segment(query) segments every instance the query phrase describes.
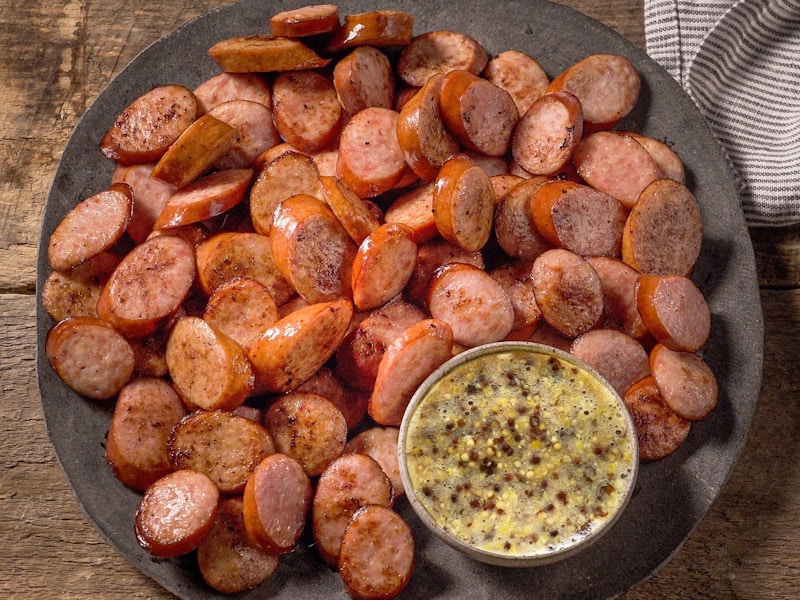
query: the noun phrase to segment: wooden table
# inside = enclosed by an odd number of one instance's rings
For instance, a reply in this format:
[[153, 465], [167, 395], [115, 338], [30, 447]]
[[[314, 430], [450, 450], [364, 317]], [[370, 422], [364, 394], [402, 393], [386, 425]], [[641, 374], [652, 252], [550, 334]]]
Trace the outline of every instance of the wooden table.
[[[227, 2], [223, 0], [188, 1], [125, 0], [30, 0], [5, 3], [0, 15], [0, 262], [0, 376], [2, 391], [0, 412], [0, 596], [20, 598], [169, 598], [169, 594], [126, 562], [104, 543], [77, 505], [46, 434], [35, 374], [35, 294], [37, 242], [44, 205], [60, 154], [78, 118], [110, 81], [141, 49], [194, 16]], [[800, 598], [800, 463], [794, 460], [800, 453], [800, 370], [797, 363], [800, 327], [800, 227], [777, 230], [752, 230], [765, 318], [765, 369], [759, 403], [744, 452], [721, 496], [687, 542], [666, 567], [624, 596], [629, 600], [657, 598]], [[607, 24], [643, 48], [643, 0], [570, 0], [563, 2]]]

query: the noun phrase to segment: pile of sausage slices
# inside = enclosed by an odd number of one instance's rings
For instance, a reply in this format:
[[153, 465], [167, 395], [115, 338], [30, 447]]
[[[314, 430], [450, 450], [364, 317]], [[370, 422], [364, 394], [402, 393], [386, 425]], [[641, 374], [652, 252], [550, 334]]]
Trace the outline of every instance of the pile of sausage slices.
[[158, 558], [196, 552], [202, 577], [215, 590], [232, 593], [257, 586], [275, 572], [280, 556], [295, 549], [307, 525], [320, 561], [337, 570], [353, 598], [391, 598], [402, 592], [411, 575], [414, 557], [410, 528], [391, 507], [403, 491], [397, 468], [398, 426], [413, 391], [436, 367], [463, 349], [501, 340], [532, 340], [566, 349], [593, 366], [617, 388], [636, 422], [642, 460], [655, 460], [673, 452], [717, 402], [716, 378], [699, 354], [711, 330], [709, 308], [690, 276], [701, 246], [703, 220], [678, 156], [661, 141], [612, 128], [636, 105], [641, 79], [629, 59], [611, 54], [588, 55], [552, 80], [533, 58], [515, 50], [489, 56], [479, 42], [452, 30], [412, 35], [413, 15], [389, 10], [343, 16], [334, 5], [314, 5], [274, 15], [270, 35], [228, 38], [208, 50], [222, 71], [194, 89], [166, 84], [143, 94], [121, 113], [100, 142], [100, 151], [118, 165], [109, 188], [79, 202], [55, 228], [47, 248], [51, 273], [42, 290], [44, 306], [55, 322], [46, 339], [46, 356], [64, 384], [88, 398], [115, 401], [106, 447], [108, 463], [123, 484], [144, 494], [134, 521], [139, 544]]

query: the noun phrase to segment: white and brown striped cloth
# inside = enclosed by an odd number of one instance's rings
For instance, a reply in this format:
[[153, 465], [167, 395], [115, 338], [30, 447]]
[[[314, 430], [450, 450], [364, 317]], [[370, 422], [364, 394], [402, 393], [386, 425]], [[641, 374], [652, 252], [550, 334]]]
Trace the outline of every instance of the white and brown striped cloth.
[[774, 226], [800, 223], [800, 0], [645, 0], [645, 29], [648, 54], [672, 74], [690, 96], [705, 117], [727, 155], [737, 179], [745, 217], [749, 225]]

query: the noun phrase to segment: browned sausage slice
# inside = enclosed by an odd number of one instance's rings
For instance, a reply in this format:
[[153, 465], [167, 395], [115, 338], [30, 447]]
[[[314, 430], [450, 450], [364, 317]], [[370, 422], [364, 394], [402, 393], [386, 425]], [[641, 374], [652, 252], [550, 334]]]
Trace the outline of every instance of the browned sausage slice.
[[390, 109], [394, 107], [394, 77], [391, 65], [388, 58], [383, 52], [372, 46], [360, 46], [336, 63], [333, 74], [333, 80], [337, 95], [342, 106], [347, 113], [353, 115], [367, 107], [376, 106]]
[[433, 210], [433, 195], [435, 183], [429, 182], [401, 194], [390, 204], [385, 213], [384, 217], [385, 223], [401, 223], [411, 228], [414, 241], [418, 244], [432, 240], [438, 235]]
[[484, 270], [464, 263], [450, 263], [437, 270], [430, 284], [427, 304], [432, 317], [445, 322], [451, 327], [454, 341], [465, 346], [472, 347], [502, 340], [512, 331], [515, 315], [512, 302], [502, 285]]
[[377, 196], [393, 188], [401, 179], [408, 168], [398, 139], [397, 126], [399, 113], [393, 110], [379, 107], [369, 107], [354, 115], [343, 128], [340, 139], [337, 167], [337, 174], [347, 187], [362, 198]]
[[[634, 268], [647, 275], [689, 275], [700, 253], [703, 234], [702, 214], [696, 199], [687, 187], [671, 179], [659, 179], [648, 186], [641, 194], [639, 200], [629, 216], [623, 235], [622, 254], [623, 260]], [[679, 244], [673, 240], [680, 240]]]
[[140, 244], [152, 233], [155, 223], [165, 206], [168, 200], [176, 191], [176, 187], [150, 176], [155, 165], [147, 164], [127, 167], [123, 182], [131, 186], [133, 193], [133, 208], [131, 218], [127, 228], [127, 234], [134, 243]]
[[505, 155], [511, 146], [511, 139], [520, 116], [512, 97], [502, 88], [466, 70], [452, 70], [445, 75], [439, 91], [439, 109], [446, 128], [459, 142], [468, 148], [492, 157], [499, 157]]
[[650, 374], [649, 358], [647, 352], [640, 343], [622, 332], [611, 329], [598, 329], [581, 334], [573, 341], [570, 351], [573, 355], [591, 366], [614, 387], [618, 394], [623, 395], [631, 385]]
[[146, 491], [137, 509], [135, 520], [135, 533], [140, 546], [155, 556], [161, 558], [170, 558], [185, 554], [197, 548], [212, 527], [217, 510], [219, 497], [219, 491], [213, 481], [204, 474], [188, 470], [181, 470], [169, 474], [154, 482]]
[[281, 138], [302, 152], [317, 152], [329, 146], [340, 132], [342, 120], [342, 109], [332, 80], [317, 71], [292, 71], [281, 74], [276, 78], [272, 88], [274, 121]]
[[405, 103], [400, 111], [397, 126], [398, 139], [406, 161], [415, 174], [425, 181], [433, 181], [444, 162], [458, 151], [459, 145], [446, 129], [440, 112], [439, 97], [444, 79], [444, 74], [436, 74], [428, 79], [422, 87]]
[[353, 302], [359, 310], [369, 310], [383, 305], [401, 292], [408, 281], [416, 265], [417, 255], [417, 244], [413, 241], [413, 231], [406, 225], [388, 223], [380, 226], [367, 237], [360, 245], [353, 261], [352, 276]]
[[649, 336], [647, 329], [642, 320], [636, 305], [636, 297], [635, 286], [640, 273], [619, 259], [599, 256], [587, 259], [599, 276], [603, 287], [604, 303], [604, 327], [619, 330], [642, 343], [646, 342]]
[[653, 377], [649, 376], [634, 384], [625, 394], [623, 399], [636, 427], [639, 446], [639, 456], [641, 461], [645, 462], [661, 459], [673, 453], [684, 442], [690, 431], [691, 422], [678, 416], [664, 401], [659, 388]]
[[538, 188], [549, 180], [541, 176], [523, 180], [506, 192], [497, 205], [494, 216], [494, 229], [497, 240], [504, 253], [512, 258], [521, 260], [532, 261], [545, 251], [551, 248], [551, 244], [545, 239], [533, 223], [531, 212], [531, 207]]
[[274, 574], [279, 562], [278, 556], [265, 551], [250, 540], [243, 516], [243, 500], [237, 496], [221, 500], [212, 527], [197, 550], [198, 567], [205, 582], [216, 591], [226, 594], [233, 594], [251, 589], [261, 584]]
[[323, 397], [330, 401], [340, 409], [346, 420], [348, 431], [352, 431], [363, 422], [367, 412], [369, 398], [368, 394], [349, 385], [330, 368], [323, 366], [312, 375], [308, 380], [298, 387], [297, 391], [313, 393]]
[[399, 429], [395, 427], [373, 427], [361, 432], [348, 441], [343, 453], [360, 453], [369, 455], [377, 461], [392, 483], [395, 499], [405, 494], [400, 473], [397, 453], [398, 449]]
[[672, 179], [682, 184], [686, 184], [685, 177], [685, 171], [683, 163], [678, 154], [668, 145], [665, 142], [633, 132], [626, 132], [644, 147], [648, 152], [655, 163], [662, 177]]
[[393, 510], [379, 505], [369, 505], [361, 508], [355, 513], [349, 522], [342, 538], [338, 567], [348, 594], [354, 599], [363, 600], [389, 599], [397, 597], [407, 586], [412, 574], [414, 563], [414, 542], [410, 528], [400, 515]]
[[488, 55], [485, 49], [475, 40], [459, 32], [440, 30], [430, 32], [414, 37], [401, 53], [397, 67], [398, 74], [409, 86], [421, 87], [432, 76], [437, 73], [445, 74], [456, 69], [465, 70], [476, 75], [482, 72], [488, 61]]
[[517, 164], [530, 173], [536, 175], [553, 175], [563, 168], [571, 158], [583, 135], [583, 112], [579, 101], [575, 96], [567, 92], [552, 92], [542, 96], [536, 100], [522, 117], [514, 132], [512, 144], [512, 153]]
[[65, 272], [53, 271], [49, 274], [42, 288], [42, 303], [49, 316], [56, 322], [72, 317], [97, 317], [96, 306], [100, 293], [114, 270], [121, 261], [121, 256], [108, 252], [101, 252], [77, 266]]
[[224, 72], [243, 73], [253, 72], [257, 73], [278, 72], [320, 68], [330, 63], [331, 59], [321, 57], [308, 46], [295, 39], [284, 37], [274, 37], [266, 35], [251, 35], [234, 37], [220, 41], [208, 50], [208, 53]]
[[453, 331], [446, 322], [435, 319], [426, 319], [415, 324], [405, 331], [386, 348], [379, 365], [374, 388], [369, 403], [368, 413], [378, 424], [399, 426], [406, 408], [418, 386], [437, 368], [453, 356]]
[[619, 132], [601, 131], [584, 137], [573, 153], [573, 161], [581, 178], [593, 187], [612, 195], [629, 210], [636, 204], [640, 194], [649, 184], [661, 177], [660, 173], [647, 150], [630, 136]]
[[280, 203], [275, 212], [270, 233], [272, 253], [277, 269], [303, 299], [310, 303], [325, 302], [344, 297], [352, 297], [352, 276], [353, 262], [357, 252], [357, 247], [347, 232], [325, 202], [314, 197], [301, 194], [289, 198]]
[[312, 524], [314, 538], [320, 555], [327, 564], [334, 566], [338, 564], [342, 538], [352, 515], [363, 506], [374, 504], [390, 507], [393, 502], [393, 490], [391, 482], [378, 463], [371, 457], [361, 453], [344, 454], [332, 463], [320, 476], [312, 505]]
[[531, 204], [530, 214], [538, 231], [554, 246], [565, 248], [583, 256], [603, 256], [620, 257], [623, 232], [627, 220], [628, 212], [618, 200], [609, 194], [590, 187], [569, 181], [553, 181], [544, 184], [537, 189]]
[[514, 323], [511, 334], [516, 339], [524, 340], [529, 338], [535, 331], [541, 317], [541, 311], [536, 303], [533, 285], [532, 263], [527, 261], [514, 261], [497, 266], [490, 272], [491, 276], [501, 284], [511, 300], [514, 310]]
[[241, 202], [249, 188], [253, 173], [249, 168], [218, 170], [217, 171], [199, 179], [175, 192], [166, 202], [164, 207], [154, 224], [154, 228], [171, 228], [200, 222], [221, 214], [229, 210]]
[[127, 383], [119, 392], [106, 441], [106, 459], [117, 478], [130, 488], [143, 492], [158, 479], [172, 471], [167, 450], [167, 441], [171, 428], [188, 414], [179, 396], [168, 382], [160, 378], [138, 378]]
[[473, 251], [468, 251], [456, 245], [441, 239], [435, 239], [427, 243], [421, 244], [418, 249], [417, 266], [404, 291], [404, 296], [413, 304], [423, 309], [427, 309], [427, 299], [430, 282], [435, 273], [441, 266], [453, 262], [467, 263], [480, 269], [485, 267], [483, 256], [479, 250]]
[[265, 414], [265, 423], [274, 440], [277, 451], [287, 455], [298, 462], [308, 476], [317, 476], [332, 462], [342, 454], [347, 440], [347, 423], [340, 409], [326, 398], [310, 392], [293, 391], [282, 396], [272, 403]]
[[648, 331], [660, 342], [672, 350], [679, 351], [696, 352], [704, 345], [710, 335], [710, 311], [702, 293], [690, 279], [680, 276], [639, 276], [636, 286], [636, 296], [637, 308]]
[[181, 238], [170, 236], [158, 236], [145, 241], [126, 255], [109, 279], [98, 300], [97, 311], [100, 318], [108, 322], [126, 336], [134, 338], [142, 338], [154, 333], [159, 326], [176, 312], [188, 295], [195, 277], [195, 260], [193, 248]]
[[718, 386], [715, 376], [705, 361], [693, 352], [676, 352], [659, 343], [650, 352], [650, 363], [652, 371], [665, 403], [681, 417], [691, 421], [703, 420], [715, 407], [718, 399]]
[[245, 417], [227, 411], [213, 410], [195, 412], [185, 417], [171, 430], [167, 442], [167, 450], [170, 463], [175, 470], [190, 469], [203, 473], [210, 477], [222, 493], [237, 494], [243, 491], [248, 478], [265, 457], [273, 453], [275, 449], [271, 436], [263, 426]]
[[114, 184], [108, 189], [83, 200], [69, 211], [57, 225], [49, 240], [47, 250], [48, 261], [52, 269], [58, 271], [66, 271], [100, 253], [109, 249], [125, 232], [131, 218], [133, 201], [133, 194], [130, 186], [124, 183]]
[[445, 162], [437, 176], [433, 199], [433, 208], [435, 221], [438, 231], [444, 239], [469, 251], [480, 250], [486, 243], [491, 235], [494, 210], [496, 199], [493, 186], [486, 172], [469, 159], [460, 155], [456, 155]]
[[388, 47], [404, 46], [411, 42], [414, 18], [410, 13], [393, 10], [378, 10], [370, 12], [346, 15], [343, 22], [333, 34], [326, 47], [327, 52], [335, 53], [359, 46]]
[[334, 353], [347, 332], [353, 313], [353, 305], [349, 300], [341, 299], [332, 302], [313, 304], [295, 311], [273, 324], [250, 350], [249, 357], [257, 377], [256, 390], [262, 392], [281, 392], [295, 389], [312, 376]]
[[252, 278], [243, 277], [230, 280], [217, 287], [207, 303], [203, 318], [236, 342], [247, 352], [264, 332], [278, 320], [278, 309], [267, 287]]
[[214, 107], [225, 102], [236, 100], [246, 100], [259, 103], [270, 109], [272, 105], [272, 99], [270, 87], [261, 75], [254, 73], [227, 73], [223, 72], [208, 79], [202, 83], [193, 91], [197, 100], [200, 114], [204, 114]]
[[366, 202], [360, 198], [342, 182], [332, 176], [321, 176], [320, 181], [324, 200], [355, 243], [360, 245], [364, 240], [368, 236], [379, 227], [380, 223]]
[[563, 249], [553, 249], [545, 252], [535, 260], [532, 269], [535, 297], [544, 318], [549, 324], [564, 336], [573, 338], [597, 326], [602, 320], [604, 301], [602, 284], [598, 275], [587, 261], [573, 252]]
[[639, 96], [641, 85], [640, 77], [631, 61], [621, 55], [601, 53], [588, 56], [574, 64], [552, 81], [547, 91], [565, 90], [577, 96], [583, 107], [587, 129], [592, 131], [611, 128], [634, 108]]
[[236, 99], [219, 104], [210, 109], [207, 113], [232, 127], [236, 130], [236, 136], [229, 150], [214, 166], [218, 169], [228, 169], [249, 168], [253, 166], [257, 157], [270, 148], [280, 143], [281, 139], [273, 121], [273, 113], [270, 107], [258, 102], [241, 99]]
[[284, 454], [276, 453], [265, 458], [257, 467], [248, 481], [244, 491], [243, 512], [245, 527], [250, 535], [263, 550], [276, 554], [284, 554], [293, 550], [296, 546], [303, 531], [310, 508], [312, 497], [312, 485], [300, 462]]
[[254, 376], [245, 351], [235, 342], [216, 328], [199, 317], [187, 316], [179, 320], [173, 328], [167, 344], [166, 359], [173, 384], [182, 397], [192, 405], [208, 410], [233, 410], [243, 403], [253, 390]]
[[123, 164], [139, 164], [157, 161], [197, 117], [198, 108], [196, 99], [190, 89], [177, 85], [168, 85], [157, 87], [142, 95], [125, 108], [101, 140], [100, 148], [105, 157]]
[[496, 85], [506, 90], [512, 97], [516, 103], [520, 116], [525, 115], [531, 104], [544, 94], [550, 83], [550, 79], [542, 67], [535, 59], [524, 53], [516, 50], [511, 50], [502, 52], [489, 60], [483, 72], [483, 76]]
[[288, 37], [292, 38], [309, 36], [332, 32], [339, 26], [339, 11], [337, 5], [327, 4], [317, 4], [278, 12], [270, 18], [270, 32], [277, 37]]

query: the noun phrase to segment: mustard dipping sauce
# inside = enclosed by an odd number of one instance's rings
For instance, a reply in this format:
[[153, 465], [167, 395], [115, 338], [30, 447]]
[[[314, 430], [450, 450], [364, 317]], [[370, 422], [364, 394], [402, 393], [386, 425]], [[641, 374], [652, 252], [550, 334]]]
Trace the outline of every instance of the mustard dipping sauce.
[[590, 373], [556, 354], [510, 349], [478, 356], [456, 367], [431, 386], [406, 417], [404, 461], [416, 498], [437, 525], [469, 546], [491, 553], [514, 556], [532, 556], [555, 553], [582, 541], [609, 522], [628, 499], [639, 457], [629, 417], [614, 390]]

